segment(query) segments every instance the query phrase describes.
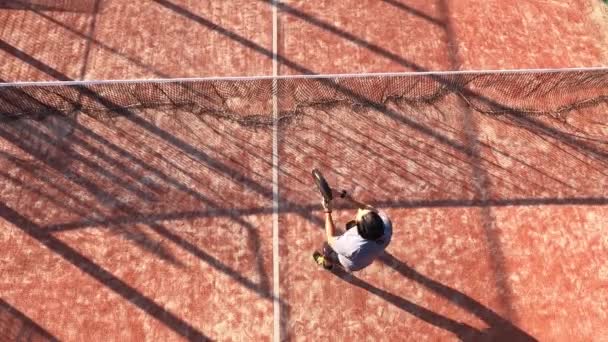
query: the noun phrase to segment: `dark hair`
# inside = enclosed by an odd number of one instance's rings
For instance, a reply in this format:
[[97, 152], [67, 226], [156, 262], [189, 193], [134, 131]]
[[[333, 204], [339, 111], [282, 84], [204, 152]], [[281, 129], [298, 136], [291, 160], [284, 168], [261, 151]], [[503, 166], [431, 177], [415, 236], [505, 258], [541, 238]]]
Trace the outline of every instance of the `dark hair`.
[[384, 224], [381, 218], [376, 212], [371, 211], [362, 216], [361, 220], [357, 224], [357, 230], [360, 236], [368, 240], [376, 240], [382, 237], [384, 233]]

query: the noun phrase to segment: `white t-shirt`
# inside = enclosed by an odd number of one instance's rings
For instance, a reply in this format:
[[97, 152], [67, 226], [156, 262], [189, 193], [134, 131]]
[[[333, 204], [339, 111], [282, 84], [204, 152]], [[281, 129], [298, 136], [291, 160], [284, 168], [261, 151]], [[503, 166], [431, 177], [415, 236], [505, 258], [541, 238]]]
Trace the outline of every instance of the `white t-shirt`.
[[384, 232], [381, 238], [377, 240], [369, 240], [365, 239], [359, 235], [355, 226], [336, 238], [334, 243], [331, 247], [338, 255], [339, 260], [342, 265], [348, 272], [361, 270], [371, 264], [375, 258], [381, 254], [391, 241], [392, 233], [392, 224], [385, 212], [377, 211], [384, 224]]

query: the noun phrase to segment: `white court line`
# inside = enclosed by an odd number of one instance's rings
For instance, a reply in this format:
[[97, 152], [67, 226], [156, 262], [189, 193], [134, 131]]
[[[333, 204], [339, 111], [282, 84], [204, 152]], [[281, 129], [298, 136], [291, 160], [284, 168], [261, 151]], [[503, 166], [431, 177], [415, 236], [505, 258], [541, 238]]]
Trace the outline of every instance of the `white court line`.
[[279, 162], [278, 147], [278, 84], [277, 80], [278, 72], [278, 23], [277, 2], [281, 0], [273, 0], [272, 13], [272, 51], [273, 55], [272, 64], [272, 93], [273, 115], [272, 157], [272, 173], [273, 211], [272, 224], [273, 266], [273, 342], [281, 342], [281, 326], [280, 322], [281, 318], [280, 305], [279, 258], [279, 196], [278, 173]]
[[[480, 70], [462, 70], [450, 71], [398, 72], [374, 73], [360, 73], [326, 74], [288, 75], [278, 75], [240, 76], [205, 77], [191, 78], [176, 78], [132, 79], [99, 80], [77, 81], [50, 81], [34, 82], [30, 81], [26, 82], [6, 82], [0, 83], [0, 87], [32, 86], [89, 85], [120, 84], [145, 83], [197, 82], [204, 81], [245, 81], [268, 80], [301, 79], [353, 78], [384, 77], [437, 75], [435, 76], [448, 75], [469, 74], [473, 75], [478, 74], [510, 74], [533, 73], [548, 73], [592, 71], [604, 71], [608, 72], [608, 66], [600, 67], [559, 68], [537, 69], [502, 69]], [[279, 65], [275, 56], [273, 59], [273, 71], [275, 64]], [[273, 49], [275, 44], [273, 40]]]

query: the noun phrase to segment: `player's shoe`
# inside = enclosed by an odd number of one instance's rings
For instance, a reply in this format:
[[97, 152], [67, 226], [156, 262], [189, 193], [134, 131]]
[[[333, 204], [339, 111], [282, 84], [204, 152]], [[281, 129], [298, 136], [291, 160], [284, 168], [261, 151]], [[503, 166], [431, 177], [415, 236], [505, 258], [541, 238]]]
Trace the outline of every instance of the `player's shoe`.
[[320, 252], [316, 251], [313, 254], [313, 258], [315, 262], [319, 265], [324, 267], [327, 270], [332, 270], [333, 266], [332, 264], [327, 262], [325, 258]]

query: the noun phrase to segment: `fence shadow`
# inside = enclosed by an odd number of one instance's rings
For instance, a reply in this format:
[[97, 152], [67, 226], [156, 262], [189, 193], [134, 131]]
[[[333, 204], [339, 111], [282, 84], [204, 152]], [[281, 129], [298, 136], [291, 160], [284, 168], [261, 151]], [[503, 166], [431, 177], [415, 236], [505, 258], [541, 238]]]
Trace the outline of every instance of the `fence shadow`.
[[82, 271], [106, 286], [124, 299], [128, 301], [159, 321], [172, 330], [183, 337], [193, 341], [204, 341], [209, 339], [202, 332], [192, 326], [187, 322], [168, 311], [154, 301], [92, 261], [59, 239], [46, 232], [39, 226], [30, 220], [6, 205], [5, 203], [0, 202], [0, 216], [31, 237]]
[[[69, 183], [69, 187], [83, 188], [91, 199], [97, 199], [97, 203], [90, 214], [104, 221], [111, 218], [104, 210], [109, 199], [127, 217], [133, 222], [146, 215], [135, 206], [124, 202], [117, 198], [89, 174], [77, 172], [63, 164], [67, 161], [81, 164], [122, 188], [121, 191], [127, 190], [144, 202], [154, 201], [154, 189], [169, 186], [187, 194], [208, 207], [212, 210], [221, 208], [210, 197], [222, 197], [219, 193], [203, 195], [200, 187], [194, 189], [164, 169], [148, 164], [140, 155], [115, 144], [59, 110], [43, 103], [39, 103], [44, 110], [33, 118], [24, 119], [21, 124], [23, 130], [13, 129], [6, 118], [2, 118], [3, 124], [0, 128], [0, 135], [53, 171], [65, 178], [63, 183]], [[261, 256], [261, 242], [256, 228], [231, 209], [222, 211], [245, 228], [250, 236], [248, 246], [256, 256], [256, 266], [260, 279], [259, 283], [254, 282], [206, 252], [195, 244], [159, 222], [148, 222], [148, 227], [161, 236], [174, 243], [178, 246], [267, 300], [275, 300]], [[187, 143], [147, 121], [133, 112], [124, 108], [118, 111], [128, 121], [132, 121], [156, 135], [177, 144], [182, 144], [184, 151], [195, 152], [200, 161], [208, 165], [224, 177], [228, 176], [233, 179], [247, 178], [226, 165], [223, 161]], [[67, 76], [31, 56], [4, 42], [0, 42], [0, 47], [16, 57], [58, 79], [68, 80]], [[49, 118], [64, 121], [76, 134], [69, 135], [72, 146], [64, 146], [60, 138], [47, 132], [48, 128], [35, 122]], [[79, 92], [79, 100], [85, 98], [91, 100], [98, 101], [108, 108], [118, 107], [102, 96], [85, 88], [78, 88]], [[115, 171], [107, 169], [101, 167], [89, 157], [74, 152], [74, 148], [88, 153], [112, 165]], [[48, 187], [71, 198], [71, 203], [87, 206], [59, 186], [47, 180]], [[142, 182], [137, 170], [150, 172], [159, 183]], [[145, 248], [154, 242], [145, 241], [143, 232], [139, 231], [131, 238]], [[37, 142], [64, 157], [70, 156], [73, 158], [51, 157], [35, 146]], [[178, 263], [169, 253], [155, 247], [151, 251], [162, 258]], [[269, 192], [266, 187], [257, 182], [249, 181], [258, 191]], [[2, 154], [6, 159], [24, 167], [18, 159], [9, 154]], [[163, 162], [178, 168], [173, 161], [161, 155], [157, 155]], [[46, 230], [39, 226], [35, 228], [44, 230], [45, 239], [52, 238], [53, 230]], [[25, 220], [29, 219], [7, 206], [5, 210], [12, 210], [13, 216], [18, 215]], [[116, 174], [116, 171], [136, 181], [128, 182]], [[56, 203], [52, 197], [34, 189], [36, 193]], [[284, 312], [288, 312], [290, 306], [279, 300]], [[30, 135], [30, 139], [24, 139], [19, 135], [24, 132]], [[91, 141], [102, 144], [104, 148], [99, 150]], [[83, 211], [72, 208], [74, 212], [80, 213], [85, 217]], [[18, 181], [7, 174], [3, 174], [13, 181]], [[223, 158], [227, 157], [220, 151], [216, 151]], [[60, 203], [61, 208], [71, 209], [65, 205]], [[126, 159], [130, 163], [123, 164], [122, 159]], [[3, 98], [10, 103], [12, 98]], [[29, 96], [22, 92], [21, 96]], [[116, 291], [121, 289], [111, 288]]]

